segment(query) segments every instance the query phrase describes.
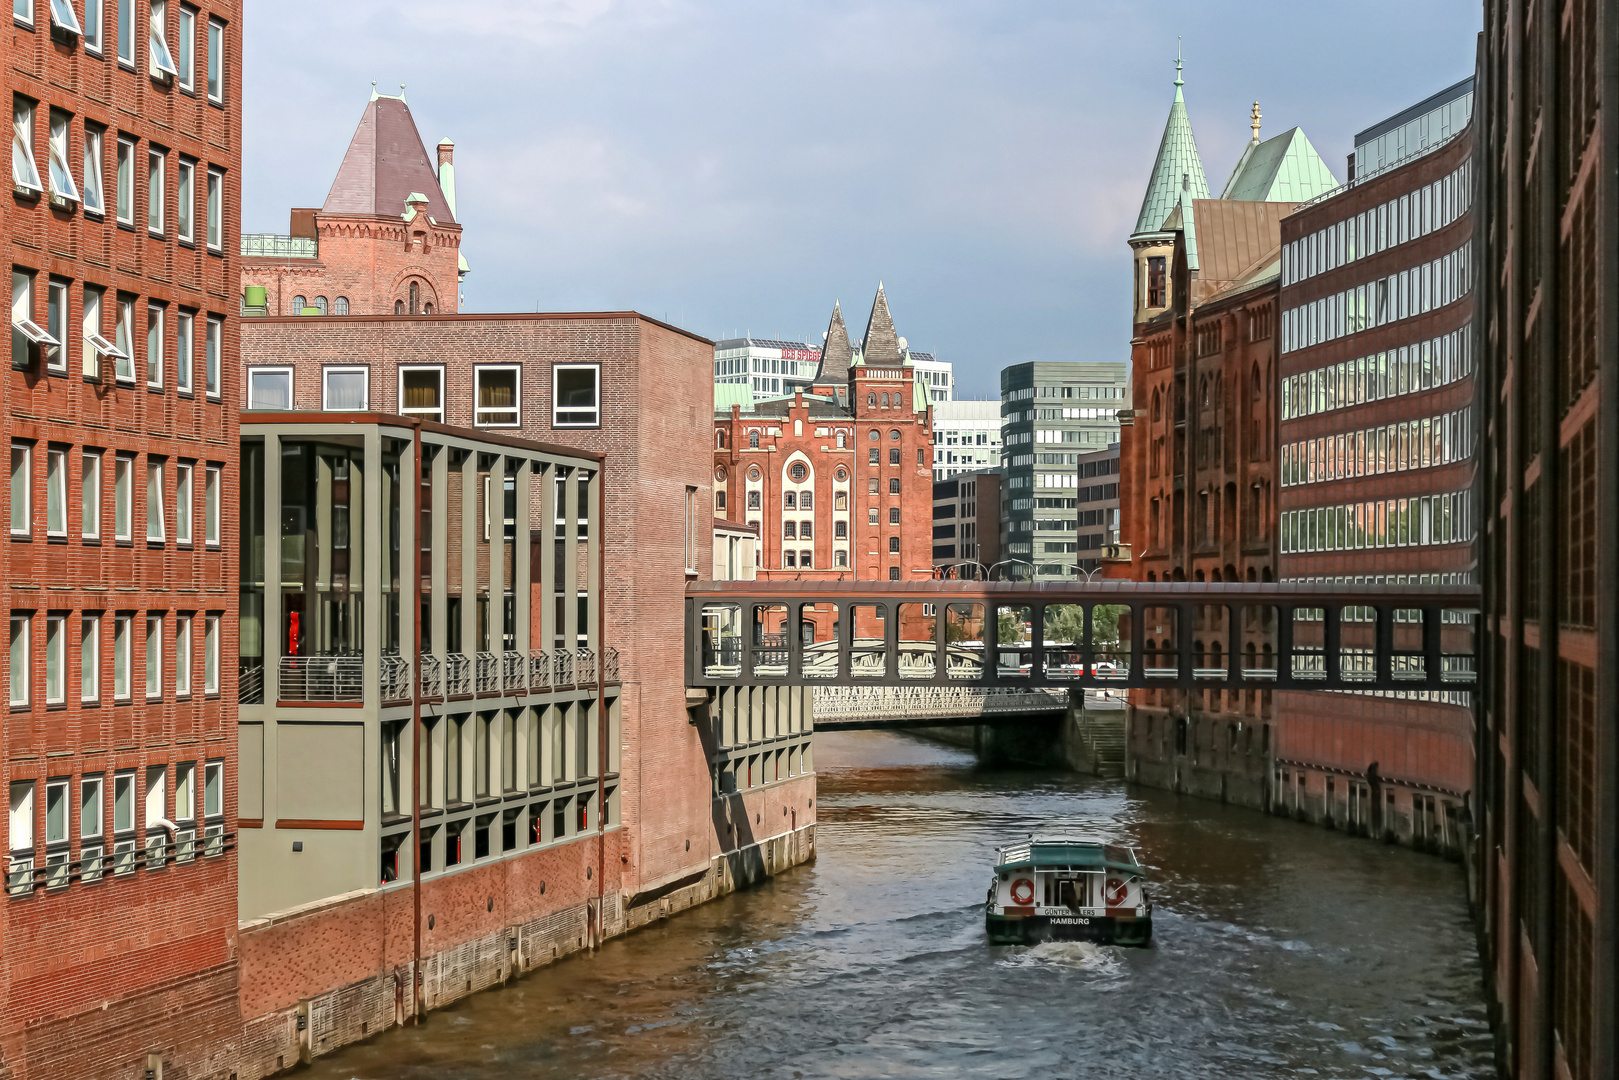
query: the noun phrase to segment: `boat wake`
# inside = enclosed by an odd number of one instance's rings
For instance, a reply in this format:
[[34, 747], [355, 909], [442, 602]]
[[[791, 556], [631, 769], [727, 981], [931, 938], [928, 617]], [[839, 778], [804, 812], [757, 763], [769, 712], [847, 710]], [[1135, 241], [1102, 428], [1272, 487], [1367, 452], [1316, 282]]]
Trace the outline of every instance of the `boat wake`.
[[1038, 943], [1033, 946], [1013, 946], [1008, 948], [998, 962], [1004, 966], [1023, 967], [1059, 967], [1085, 971], [1104, 976], [1114, 977], [1124, 975], [1125, 967], [1118, 947], [1080, 941]]

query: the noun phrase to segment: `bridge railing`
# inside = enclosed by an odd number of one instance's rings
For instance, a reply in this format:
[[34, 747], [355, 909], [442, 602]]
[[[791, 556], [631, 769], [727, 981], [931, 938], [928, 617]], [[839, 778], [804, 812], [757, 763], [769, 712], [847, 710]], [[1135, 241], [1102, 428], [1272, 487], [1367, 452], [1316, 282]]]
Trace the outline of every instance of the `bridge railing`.
[[1476, 586], [1309, 585], [1100, 582], [1089, 585], [1063, 583], [735, 581], [693, 583], [686, 594], [687, 685], [763, 684], [871, 686], [939, 685], [1127, 688], [1448, 691], [1471, 690], [1476, 679], [1475, 643], [1479, 596]]

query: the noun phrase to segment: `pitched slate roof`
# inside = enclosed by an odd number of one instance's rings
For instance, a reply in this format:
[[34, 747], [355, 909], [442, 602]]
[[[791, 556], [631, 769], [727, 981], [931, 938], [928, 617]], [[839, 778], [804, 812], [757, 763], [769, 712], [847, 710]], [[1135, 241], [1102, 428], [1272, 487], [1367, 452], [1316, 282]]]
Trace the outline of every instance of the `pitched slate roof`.
[[862, 347], [862, 363], [867, 366], [894, 367], [903, 365], [904, 361], [882, 283], [880, 282], [868, 322]]
[[848, 334], [841, 312], [840, 304], [835, 301], [834, 308], [823, 345], [820, 367], [816, 377], [816, 382], [847, 382], [849, 366], [853, 353]]
[[404, 99], [378, 95], [369, 100], [322, 208], [325, 214], [400, 216], [406, 211], [405, 197], [415, 191], [426, 195], [428, 216], [441, 223], [452, 223], [456, 219], [439, 184], [437, 167], [429, 157]]
[[1339, 183], [1300, 128], [1295, 127], [1264, 142], [1248, 144], [1220, 198], [1230, 200], [1298, 203], [1306, 201], [1339, 187]]
[[1184, 185], [1194, 199], [1209, 198], [1207, 182], [1186, 111], [1182, 89], [1184, 82], [1180, 76], [1181, 61], [1176, 59], [1177, 73], [1174, 98], [1135, 228], [1131, 236], [1161, 232], [1166, 219], [1179, 202]]

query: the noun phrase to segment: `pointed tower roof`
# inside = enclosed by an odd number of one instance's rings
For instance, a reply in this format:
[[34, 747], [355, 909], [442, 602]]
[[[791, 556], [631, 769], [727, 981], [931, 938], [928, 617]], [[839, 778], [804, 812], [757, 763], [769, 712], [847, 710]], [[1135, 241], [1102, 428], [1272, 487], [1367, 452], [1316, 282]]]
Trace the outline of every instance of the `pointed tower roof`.
[[430, 159], [404, 99], [372, 93], [323, 206], [322, 213], [391, 216], [404, 215], [407, 195], [418, 192], [426, 194], [427, 213], [439, 223], [454, 223], [455, 217], [440, 186], [437, 167]]
[[1176, 67], [1175, 94], [1133, 236], [1160, 232], [1165, 220], [1180, 200], [1184, 185], [1194, 199], [1209, 198], [1208, 186], [1184, 103], [1181, 73], [1182, 61], [1177, 54]]
[[846, 382], [853, 353], [839, 303], [835, 301], [834, 308], [823, 345], [817, 382]]
[[1300, 128], [1296, 127], [1263, 142], [1250, 142], [1220, 197], [1231, 200], [1298, 203], [1306, 201], [1339, 187], [1338, 181]]
[[868, 322], [862, 347], [863, 365], [900, 367], [904, 360], [886, 298], [884, 287], [880, 281]]

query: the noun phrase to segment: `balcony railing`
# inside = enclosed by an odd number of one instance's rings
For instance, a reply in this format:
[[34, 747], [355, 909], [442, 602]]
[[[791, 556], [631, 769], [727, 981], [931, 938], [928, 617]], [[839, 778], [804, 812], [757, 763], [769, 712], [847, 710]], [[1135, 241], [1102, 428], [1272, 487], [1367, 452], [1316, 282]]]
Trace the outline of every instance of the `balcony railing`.
[[541, 691], [549, 689], [551, 685], [552, 668], [549, 654], [544, 651], [534, 651], [529, 654], [529, 684], [532, 691]]
[[500, 693], [502, 688], [501, 656], [487, 652], [478, 652], [476, 656], [475, 678], [476, 682], [476, 693], [481, 694]]
[[594, 651], [588, 648], [578, 648], [575, 654], [575, 677], [577, 684], [592, 685], [596, 682], [596, 655]]
[[385, 702], [408, 701], [411, 697], [411, 675], [409, 661], [399, 654], [385, 654], [382, 658], [380, 673], [381, 685], [381, 700]]
[[318, 244], [314, 238], [296, 237], [277, 234], [241, 234], [241, 257], [314, 259], [318, 257]]
[[262, 663], [239, 668], [238, 687], [238, 696], [239, 704], [259, 704], [263, 703], [264, 673]]
[[620, 683], [619, 654], [616, 648], [608, 647], [603, 650], [603, 681], [610, 684], [616, 684]]
[[473, 667], [471, 659], [464, 653], [449, 653], [445, 659], [445, 694], [449, 697], [461, 697], [470, 696], [473, 691]]
[[279, 667], [278, 699], [288, 701], [363, 701], [363, 657], [356, 655], [331, 656], [282, 656]]
[[557, 650], [551, 654], [552, 660], [552, 678], [551, 685], [553, 689], [557, 689], [574, 686], [574, 658], [573, 654], [564, 650]]
[[75, 860], [67, 850], [48, 851], [42, 862], [30, 854], [11, 855], [0, 860], [4, 892], [11, 897], [25, 897], [38, 888], [57, 889], [67, 888], [75, 881], [90, 883], [103, 879], [107, 874], [126, 875], [139, 869], [160, 870], [171, 864], [185, 864], [220, 856], [234, 846], [235, 834], [226, 834], [222, 823], [206, 824], [199, 835], [194, 824], [176, 830], [172, 838], [162, 831], [149, 833], [143, 839], [132, 837], [115, 842], [110, 858], [103, 844], [85, 842]]
[[441, 699], [444, 695], [444, 665], [435, 654], [422, 654], [419, 658], [421, 692], [422, 698]]
[[522, 694], [528, 691], [528, 664], [526, 654], [514, 651], [505, 651], [501, 655], [503, 691], [507, 694]]

